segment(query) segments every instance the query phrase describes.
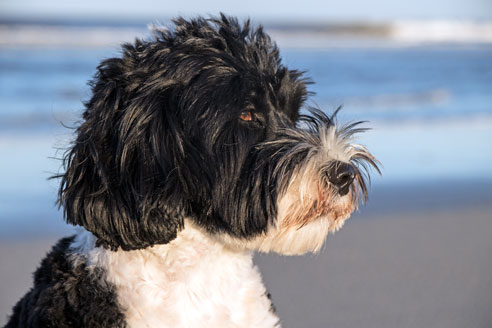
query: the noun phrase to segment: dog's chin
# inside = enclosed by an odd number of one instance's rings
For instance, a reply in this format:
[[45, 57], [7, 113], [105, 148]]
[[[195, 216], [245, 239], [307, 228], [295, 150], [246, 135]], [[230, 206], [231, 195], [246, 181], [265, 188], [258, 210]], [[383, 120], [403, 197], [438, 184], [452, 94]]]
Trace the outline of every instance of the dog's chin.
[[[224, 235], [219, 237], [222, 242], [233, 249], [266, 252], [274, 252], [285, 255], [301, 255], [309, 252], [314, 253], [318, 252], [322, 247], [327, 236], [331, 232], [335, 232], [340, 229], [356, 207], [354, 204], [352, 195], [350, 193], [342, 197], [339, 197], [328, 206], [320, 210], [319, 205], [310, 205], [315, 207], [300, 209], [298, 211], [307, 214], [298, 220], [293, 220], [286, 208], [292, 210], [294, 206], [298, 206], [302, 203], [293, 203], [284, 197], [280, 202], [278, 218], [273, 223], [269, 225], [266, 232], [260, 235], [250, 239], [239, 239]], [[286, 202], [291, 205], [286, 207]]]
[[265, 253], [271, 251], [286, 255], [300, 255], [309, 252], [318, 252], [322, 247], [329, 232], [335, 232], [341, 228], [352, 212], [354, 208], [351, 194], [350, 193], [345, 196], [332, 199], [328, 204], [321, 201], [304, 202], [297, 199], [281, 198], [279, 209], [279, 215], [275, 226], [270, 226], [266, 234], [258, 240], [254, 248]]

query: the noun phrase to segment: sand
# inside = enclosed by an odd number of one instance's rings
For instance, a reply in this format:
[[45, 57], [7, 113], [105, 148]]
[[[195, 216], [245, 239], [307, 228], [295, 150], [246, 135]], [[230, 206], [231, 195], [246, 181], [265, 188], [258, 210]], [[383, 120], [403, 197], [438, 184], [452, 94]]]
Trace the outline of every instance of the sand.
[[[271, 293], [284, 327], [390, 328], [421, 327], [461, 328], [465, 327], [492, 328], [492, 204], [459, 208], [445, 207], [399, 212], [395, 210], [377, 214], [373, 210], [364, 215], [359, 214], [350, 219], [342, 230], [329, 237], [324, 248], [319, 254], [300, 257], [285, 257], [274, 255], [257, 255], [255, 259], [263, 274], [265, 283]], [[52, 237], [40, 240], [0, 241], [0, 282], [0, 326], [4, 323], [12, 306], [28, 289], [31, 283], [31, 274], [42, 256], [57, 238]]]
[[349, 222], [342, 230], [328, 238], [325, 248], [319, 255], [290, 258], [272, 255], [256, 257], [256, 261], [262, 269], [264, 280], [271, 293], [285, 327], [359, 327], [390, 328], [423, 327], [461, 328], [465, 327], [492, 328], [492, 209], [468, 209], [453, 212], [427, 212], [360, 219]]

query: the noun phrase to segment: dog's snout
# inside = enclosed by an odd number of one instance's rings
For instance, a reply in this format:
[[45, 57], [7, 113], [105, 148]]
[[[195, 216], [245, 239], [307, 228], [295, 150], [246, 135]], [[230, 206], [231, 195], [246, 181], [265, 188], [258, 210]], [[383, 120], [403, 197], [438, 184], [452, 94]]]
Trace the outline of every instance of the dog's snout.
[[329, 182], [338, 189], [338, 193], [342, 196], [347, 194], [354, 179], [356, 175], [356, 171], [350, 164], [338, 161], [333, 162], [329, 170], [325, 171]]

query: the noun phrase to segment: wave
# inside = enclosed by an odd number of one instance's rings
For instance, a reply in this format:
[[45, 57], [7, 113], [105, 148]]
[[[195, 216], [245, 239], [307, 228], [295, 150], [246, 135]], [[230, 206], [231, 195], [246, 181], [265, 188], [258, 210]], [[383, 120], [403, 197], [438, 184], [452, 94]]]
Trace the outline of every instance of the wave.
[[32, 25], [6, 24], [0, 26], [0, 46], [26, 46], [71, 47], [105, 47], [117, 45], [134, 40], [135, 37], [146, 36], [147, 30], [143, 28], [127, 27], [100, 27], [84, 26]]
[[358, 107], [370, 108], [373, 110], [386, 110], [391, 107], [392, 112], [395, 108], [424, 106], [429, 105], [442, 105], [448, 103], [452, 97], [451, 91], [443, 88], [438, 88], [419, 92], [409, 93], [378, 94], [374, 95], [366, 96], [349, 97], [344, 100], [344, 105], [348, 107], [353, 106]]
[[[266, 24], [266, 29], [282, 46], [297, 47], [318, 47], [343, 46], [352, 44], [362, 46], [390, 45], [394, 43], [430, 43], [435, 42], [480, 43], [492, 43], [492, 22], [456, 21], [439, 21], [401, 21], [381, 23], [364, 22], [358, 23], [328, 23], [303, 25], [295, 23], [273, 24]], [[0, 46], [52, 46], [105, 47], [131, 41], [136, 37], [146, 37], [150, 35], [150, 30], [144, 27], [128, 26], [105, 26], [45, 24], [27, 23], [5, 23], [0, 22]]]
[[492, 43], [492, 22], [480, 23], [465, 21], [403, 21], [393, 23], [391, 26], [390, 38], [399, 41], [428, 42], [467, 42], [488, 43]]

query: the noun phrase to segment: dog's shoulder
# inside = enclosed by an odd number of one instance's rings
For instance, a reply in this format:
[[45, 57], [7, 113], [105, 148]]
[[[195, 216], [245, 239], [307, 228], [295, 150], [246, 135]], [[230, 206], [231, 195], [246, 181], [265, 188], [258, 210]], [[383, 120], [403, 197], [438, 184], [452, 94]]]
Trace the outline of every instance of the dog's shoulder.
[[68, 237], [60, 240], [42, 261], [34, 276], [34, 286], [15, 306], [6, 328], [16, 327], [125, 327], [124, 317], [118, 305], [114, 287], [104, 279], [105, 271], [99, 268], [88, 268], [83, 258], [73, 256], [70, 251], [70, 246], [75, 237]]

